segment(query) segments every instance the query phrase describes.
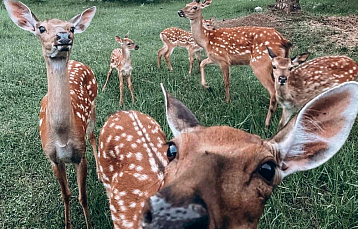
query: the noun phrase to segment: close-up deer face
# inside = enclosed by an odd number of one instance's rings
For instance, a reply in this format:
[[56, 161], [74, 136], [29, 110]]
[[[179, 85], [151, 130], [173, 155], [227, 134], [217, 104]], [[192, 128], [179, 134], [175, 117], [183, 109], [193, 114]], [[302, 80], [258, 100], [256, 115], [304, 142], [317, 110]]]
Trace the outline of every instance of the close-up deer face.
[[17, 1], [7, 0], [4, 3], [11, 19], [19, 27], [32, 33], [37, 37], [38, 37], [42, 45], [43, 55], [50, 58], [67, 58], [70, 54], [74, 39], [74, 33], [81, 33], [86, 30], [92, 19], [96, 11], [96, 7], [92, 7], [77, 15], [68, 21], [64, 21], [56, 19], [52, 19], [43, 21], [38, 20], [28, 7], [22, 3]]
[[324, 163], [338, 151], [347, 138], [358, 111], [358, 105], [355, 101], [358, 97], [358, 84], [354, 82], [345, 83], [318, 96], [311, 101], [280, 131], [272, 138], [268, 140], [262, 140], [259, 136], [226, 126], [205, 127], [200, 125], [192, 112], [184, 105], [164, 90], [168, 123], [175, 137], [168, 143], [169, 147], [167, 155], [170, 162], [165, 171], [165, 180], [163, 188], [147, 200], [143, 210], [143, 216], [141, 226], [145, 228], [256, 228], [259, 220], [263, 212], [266, 201], [270, 196], [274, 187], [278, 185], [284, 177], [292, 173], [312, 169]]
[[278, 85], [277, 84], [281, 86], [285, 85], [288, 80], [292, 70], [293, 70], [295, 66], [297, 66], [305, 61], [306, 61], [309, 56], [309, 53], [305, 53], [298, 55], [293, 58], [288, 58], [276, 56], [276, 54], [269, 48], [267, 48], [268, 50], [269, 55], [272, 61], [273, 74], [275, 81], [275, 85]]
[[202, 3], [200, 3], [200, 0], [195, 0], [192, 2], [187, 4], [185, 7], [178, 11], [178, 15], [181, 17], [185, 17], [191, 20], [193, 20], [201, 17], [201, 10], [211, 4], [211, 0], [205, 1]]

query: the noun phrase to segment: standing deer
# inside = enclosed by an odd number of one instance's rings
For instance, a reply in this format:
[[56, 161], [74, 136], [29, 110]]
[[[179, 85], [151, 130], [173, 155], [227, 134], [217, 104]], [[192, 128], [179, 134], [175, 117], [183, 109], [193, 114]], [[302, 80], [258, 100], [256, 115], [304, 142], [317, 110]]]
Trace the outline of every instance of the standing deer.
[[[191, 33], [185, 30], [175, 27], [171, 27], [167, 28], [160, 33], [160, 38], [163, 42], [163, 46], [158, 52], [158, 67], [161, 68], [161, 60], [162, 56], [164, 56], [170, 70], [170, 71], [174, 71], [170, 62], [170, 57], [175, 47], [179, 47], [186, 48], [188, 51], [190, 65], [189, 70], [189, 74], [191, 74], [195, 55], [200, 65], [201, 61], [201, 56], [200, 52], [202, 49], [194, 40]], [[215, 16], [208, 20], [203, 20], [203, 26], [208, 30], [213, 30], [215, 29], [213, 25]]]
[[190, 110], [165, 91], [167, 120], [175, 138], [168, 142], [169, 147], [168, 154], [169, 163], [165, 169], [164, 186], [159, 192], [147, 199], [139, 227], [144, 229], [209, 228], [221, 229], [242, 228], [257, 228], [258, 222], [263, 212], [265, 203], [269, 198], [275, 186], [279, 184], [284, 177], [295, 172], [312, 169], [328, 161], [342, 146], [347, 138], [358, 113], [358, 82], [346, 82], [319, 95], [309, 102], [300, 110], [299, 114], [271, 139], [263, 140], [259, 136], [226, 126], [219, 126], [207, 127], [201, 126]]
[[135, 44], [132, 40], [128, 38], [129, 33], [128, 32], [122, 40], [119, 36], [115, 37], [116, 41], [121, 44], [121, 48], [114, 49], [111, 54], [110, 68], [107, 77], [105, 84], [102, 90], [103, 92], [106, 88], [107, 84], [110, 77], [114, 68], [117, 69], [120, 85], [120, 107], [123, 103], [123, 77], [127, 78], [128, 87], [131, 93], [132, 98], [132, 102], [134, 102], [135, 98], [132, 84], [131, 80], [132, 74], [132, 64], [130, 58], [130, 50], [138, 50], [139, 46]]
[[110, 207], [114, 228], [134, 228], [138, 223], [141, 211], [147, 198], [157, 192], [163, 183], [164, 173], [164, 168], [167, 164], [166, 151], [167, 153], [166, 138], [158, 123], [150, 117], [137, 111], [122, 111], [116, 113], [108, 118], [100, 133], [99, 142], [99, 151], [97, 159], [97, 163], [99, 168], [99, 176], [105, 186], [110, 203]]
[[204, 73], [204, 67], [208, 64], [216, 64], [220, 66], [223, 76], [226, 93], [226, 102], [230, 102], [230, 65], [250, 65], [260, 82], [268, 91], [270, 95], [270, 104], [267, 116], [266, 115], [265, 126], [268, 127], [270, 123], [272, 115], [275, 111], [277, 106], [275, 95], [275, 91], [274, 82], [271, 75], [272, 71], [272, 66], [271, 61], [267, 53], [266, 46], [270, 47], [273, 51], [283, 57], [288, 57], [291, 43], [284, 38], [280, 33], [273, 28], [261, 27], [250, 27], [220, 28], [212, 31], [205, 29], [202, 25], [202, 9], [209, 6], [212, 0], [204, 0], [201, 4], [199, 0], [196, 0], [186, 5], [182, 10], [178, 11], [179, 16], [190, 19], [192, 35], [196, 43], [206, 51], [208, 58], [202, 61], [200, 65], [201, 77], [201, 83], [204, 88], [209, 88], [206, 83]]
[[[344, 82], [356, 80], [358, 75], [358, 66], [356, 62], [345, 56], [328, 56], [316, 58], [305, 63], [302, 63], [308, 58], [309, 54], [306, 53], [298, 55], [291, 59], [289, 58], [277, 57], [275, 53], [270, 49], [268, 48], [269, 56], [272, 58], [273, 74], [275, 81], [276, 96], [278, 103], [282, 106], [283, 110], [279, 124], [279, 128], [281, 128], [289, 121], [290, 117], [300, 109], [310, 100], [317, 95], [327, 90]], [[296, 69], [292, 67], [299, 65]]]
[[42, 53], [45, 60], [47, 69], [48, 93], [43, 98], [41, 102], [39, 129], [43, 150], [50, 161], [56, 177], [60, 185], [64, 204], [65, 218], [65, 229], [72, 228], [70, 217], [70, 202], [71, 194], [67, 180], [65, 163], [73, 163], [76, 169], [79, 192], [79, 201], [83, 209], [87, 227], [90, 228], [86, 188], [87, 166], [87, 161], [85, 156], [86, 146], [86, 142], [85, 138], [87, 133], [95, 156], [97, 155], [96, 148], [96, 139], [94, 134], [95, 120], [95, 99], [97, 95], [97, 83], [94, 75], [91, 69], [87, 66], [77, 61], [69, 60], [75, 33], [81, 33], [85, 31], [89, 25], [96, 12], [96, 7], [87, 9], [67, 22], [56, 19], [52, 19], [40, 22], [27, 6], [20, 2], [12, 0], [4, 0], [5, 6], [13, 22], [22, 29], [29, 31], [39, 38], [42, 45]]

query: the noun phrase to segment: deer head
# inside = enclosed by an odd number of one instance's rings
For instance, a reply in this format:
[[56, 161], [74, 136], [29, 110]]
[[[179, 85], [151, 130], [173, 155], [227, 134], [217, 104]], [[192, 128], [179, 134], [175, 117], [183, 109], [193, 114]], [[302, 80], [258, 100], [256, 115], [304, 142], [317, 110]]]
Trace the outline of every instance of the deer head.
[[287, 58], [276, 56], [276, 55], [271, 49], [267, 47], [268, 53], [272, 61], [273, 73], [273, 75], [275, 79], [275, 84], [284, 85], [285, 85], [288, 80], [290, 73], [294, 66], [297, 66], [302, 63], [306, 61], [310, 54], [311, 53], [306, 53], [300, 54], [291, 59], [286, 57]]
[[185, 17], [191, 20], [193, 20], [201, 17], [201, 10], [206, 7], [210, 5], [212, 0], [205, 0], [201, 3], [200, 4], [200, 0], [194, 0], [194, 1], [186, 5], [182, 10], [178, 11], [178, 15], [181, 17]]
[[129, 50], [138, 50], [139, 48], [139, 46], [134, 43], [130, 38], [129, 40], [129, 31], [124, 37], [124, 39], [122, 39], [118, 36], [115, 37], [116, 41], [120, 44], [121, 44], [122, 47]]
[[169, 94], [163, 89], [165, 95], [167, 120], [175, 138], [168, 142], [169, 147], [167, 155], [170, 162], [165, 171], [165, 183], [162, 189], [147, 200], [143, 209], [142, 228], [149, 228], [256, 228], [260, 217], [263, 212], [265, 203], [270, 196], [274, 187], [279, 184], [284, 177], [295, 172], [312, 169], [326, 162], [341, 148], [347, 138], [358, 112], [358, 82], [349, 82], [325, 92], [307, 103], [295, 118], [272, 138], [268, 140], [262, 140], [259, 136], [226, 126], [205, 127], [199, 124], [193, 113], [186, 106]]
[[37, 20], [37, 18], [26, 5], [20, 2], [12, 0], [5, 0], [4, 3], [10, 17], [15, 24], [21, 28], [32, 33], [41, 40], [43, 55], [50, 58], [67, 58], [70, 54], [73, 43], [75, 33], [81, 33], [86, 30], [95, 14], [96, 10], [96, 7], [92, 7], [77, 15], [68, 21], [63, 21], [56, 19], [52, 19], [44, 21]]

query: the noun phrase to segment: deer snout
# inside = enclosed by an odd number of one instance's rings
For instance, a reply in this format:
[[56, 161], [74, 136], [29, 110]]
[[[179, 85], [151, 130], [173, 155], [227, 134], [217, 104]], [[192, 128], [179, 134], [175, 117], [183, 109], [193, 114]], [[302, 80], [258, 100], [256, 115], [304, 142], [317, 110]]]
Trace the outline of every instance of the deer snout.
[[203, 200], [195, 201], [185, 205], [173, 205], [172, 203], [168, 203], [160, 194], [155, 194], [157, 195], [152, 196], [147, 200], [142, 212], [143, 212], [141, 223], [143, 229], [164, 229], [162, 228], [171, 229], [207, 229], [209, 226], [209, 216]]
[[179, 17], [185, 17], [184, 12], [181, 10], [179, 10], [178, 13]]
[[282, 85], [286, 84], [287, 81], [287, 77], [285, 76], [279, 76], [279, 83]]
[[58, 43], [58, 45], [70, 45], [72, 44], [72, 40], [69, 33], [67, 32], [60, 32], [56, 34], [56, 39]]
[[137, 45], [135, 45], [135, 50], [138, 50], [139, 48], [139, 46]]

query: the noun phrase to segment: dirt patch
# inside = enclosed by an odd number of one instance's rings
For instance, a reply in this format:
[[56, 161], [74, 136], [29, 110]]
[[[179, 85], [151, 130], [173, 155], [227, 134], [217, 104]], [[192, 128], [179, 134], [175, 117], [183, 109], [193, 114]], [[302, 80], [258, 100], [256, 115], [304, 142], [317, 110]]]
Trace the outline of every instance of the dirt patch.
[[326, 30], [330, 30], [331, 34], [325, 38], [333, 42], [336, 42], [336, 46], [341, 47], [346, 47], [350, 49], [356, 47], [358, 44], [358, 16], [332, 16], [330, 17], [325, 17], [319, 20], [309, 20], [308, 24], [310, 28], [319, 30], [323, 31]]
[[[305, 28], [313, 33], [319, 32], [321, 38], [331, 44], [333, 43], [337, 48], [345, 47], [348, 49], [354, 49], [358, 44], [358, 16], [341, 16], [319, 17], [313, 17], [306, 15], [287, 16], [273, 12], [265, 14], [263, 13], [256, 13], [243, 17], [215, 22], [215, 26], [219, 28], [222, 27], [255, 26], [266, 27], [273, 27], [283, 32], [288, 31], [291, 33], [303, 33], [303, 28]], [[307, 34], [308, 37], [310, 34]]]

